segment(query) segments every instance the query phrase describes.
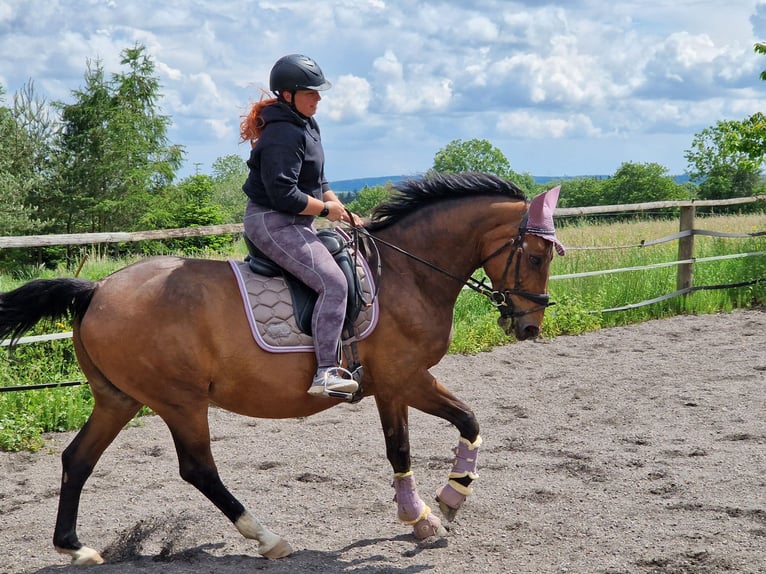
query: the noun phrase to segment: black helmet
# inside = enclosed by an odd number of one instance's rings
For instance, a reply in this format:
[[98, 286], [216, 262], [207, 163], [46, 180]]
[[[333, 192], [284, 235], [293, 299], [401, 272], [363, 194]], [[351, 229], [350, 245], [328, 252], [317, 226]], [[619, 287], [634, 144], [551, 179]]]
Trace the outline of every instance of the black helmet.
[[292, 54], [280, 58], [273, 66], [270, 75], [270, 91], [277, 93], [287, 90], [291, 92], [298, 90], [328, 90], [332, 84], [326, 80], [318, 64], [312, 59], [306, 56], [298, 54]]

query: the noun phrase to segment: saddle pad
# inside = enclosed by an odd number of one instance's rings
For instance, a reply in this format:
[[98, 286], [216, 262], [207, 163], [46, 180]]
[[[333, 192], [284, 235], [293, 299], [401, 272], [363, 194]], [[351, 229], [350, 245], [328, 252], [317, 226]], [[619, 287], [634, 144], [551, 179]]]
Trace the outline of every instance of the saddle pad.
[[[300, 330], [294, 317], [292, 301], [288, 286], [282, 277], [265, 277], [254, 273], [247, 262], [228, 260], [236, 278], [247, 318], [254, 338], [260, 347], [269, 352], [314, 352], [313, 338]], [[377, 324], [378, 316], [378, 302], [376, 297], [371, 305], [363, 306], [354, 324], [357, 340], [362, 340], [371, 334]], [[359, 258], [357, 266], [363, 290], [365, 302], [373, 298], [373, 286], [369, 268], [364, 258]]]

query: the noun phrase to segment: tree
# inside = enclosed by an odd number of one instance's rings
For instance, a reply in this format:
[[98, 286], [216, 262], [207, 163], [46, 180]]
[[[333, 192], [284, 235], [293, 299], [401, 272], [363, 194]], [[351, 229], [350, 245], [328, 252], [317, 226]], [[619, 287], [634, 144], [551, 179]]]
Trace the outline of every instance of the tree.
[[[754, 51], [759, 54], [766, 55], [766, 43], [759, 43], [754, 44]], [[761, 80], [766, 81], [766, 70], [763, 70], [759, 76]]]
[[155, 76], [155, 65], [141, 44], [123, 51], [121, 64], [128, 67], [128, 72], [114, 75], [113, 82], [116, 89], [112, 98], [114, 108], [118, 112], [113, 117], [112, 127], [117, 133], [115, 139], [121, 146], [117, 153], [125, 152], [129, 155], [123, 159], [129, 166], [128, 178], [133, 191], [157, 191], [172, 182], [183, 160], [183, 147], [169, 144], [166, 133], [172, 120], [158, 111], [158, 101], [161, 96], [159, 79]]
[[695, 135], [691, 148], [684, 154], [688, 164], [688, 172], [693, 181], [699, 182], [700, 194], [701, 199], [719, 199], [754, 195], [756, 186], [761, 178], [761, 173], [766, 157], [766, 116], [758, 112], [741, 121], [723, 120]]
[[[213, 179], [206, 175], [195, 175], [185, 179], [177, 186], [183, 200], [178, 209], [176, 220], [174, 227], [189, 227], [215, 225], [223, 224], [223, 216], [221, 208], [212, 201], [214, 189]], [[192, 253], [206, 249], [219, 250], [232, 243], [232, 235], [224, 236], [205, 236], [180, 239], [173, 241], [174, 245], [181, 248], [187, 253]]]
[[62, 230], [67, 232], [120, 230], [133, 229], [137, 221], [141, 220], [152, 198], [171, 182], [181, 164], [183, 151], [181, 147], [168, 144], [166, 135], [170, 122], [169, 118], [158, 113], [159, 83], [154, 74], [154, 64], [144, 52], [145, 48], [139, 45], [123, 51], [121, 63], [128, 70], [107, 80], [100, 62], [88, 61], [84, 88], [73, 92], [75, 104], [60, 104], [62, 128], [57, 148], [57, 164], [61, 184], [46, 202]]
[[432, 170], [440, 173], [481, 172], [493, 174], [508, 180], [512, 181], [525, 191], [530, 192], [535, 189], [534, 179], [528, 174], [519, 174], [512, 169], [509, 161], [500, 150], [492, 145], [489, 141], [481, 139], [474, 139], [463, 141], [458, 139], [451, 142], [444, 148], [436, 153]]
[[[38, 230], [41, 224], [37, 217], [37, 210], [30, 202], [31, 191], [42, 184], [41, 174], [36, 168], [38, 157], [36, 142], [25, 128], [16, 111], [4, 106], [0, 108], [0, 235], [22, 235]], [[4, 100], [5, 91], [0, 84], [0, 101]]]
[[603, 183], [603, 198], [604, 204], [627, 204], [660, 201], [689, 199], [687, 189], [677, 183], [668, 173], [667, 168], [656, 163], [638, 163], [626, 162], [616, 171], [614, 175]]
[[248, 168], [244, 160], [239, 155], [232, 154], [215, 159], [212, 166], [213, 174], [212, 173], [213, 187], [212, 202], [220, 206], [224, 223], [236, 223], [242, 221], [246, 202], [246, 198], [242, 190], [242, 186], [248, 174]]
[[391, 193], [391, 185], [390, 183], [385, 186], [376, 186], [370, 187], [366, 185], [360, 190], [355, 199], [348, 204], [347, 208], [351, 211], [361, 216], [369, 216], [374, 208], [390, 197]]
[[564, 208], [593, 206], [598, 205], [605, 205], [603, 188], [605, 180], [591, 177], [585, 177], [568, 180], [562, 182], [562, 190], [558, 202], [558, 207]]

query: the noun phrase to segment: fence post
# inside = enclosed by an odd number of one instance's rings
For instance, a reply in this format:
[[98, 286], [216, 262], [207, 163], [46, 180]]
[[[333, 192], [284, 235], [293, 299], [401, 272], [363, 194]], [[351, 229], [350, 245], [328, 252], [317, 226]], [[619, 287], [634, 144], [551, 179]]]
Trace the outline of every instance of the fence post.
[[[693, 263], [684, 263], [678, 265], [677, 282], [677, 289], [682, 290], [693, 286]], [[679, 239], [678, 250], [678, 261], [689, 260], [693, 258], [694, 250], [694, 235], [690, 234]], [[691, 231], [694, 229], [695, 205], [681, 207], [680, 220], [680, 232]]]

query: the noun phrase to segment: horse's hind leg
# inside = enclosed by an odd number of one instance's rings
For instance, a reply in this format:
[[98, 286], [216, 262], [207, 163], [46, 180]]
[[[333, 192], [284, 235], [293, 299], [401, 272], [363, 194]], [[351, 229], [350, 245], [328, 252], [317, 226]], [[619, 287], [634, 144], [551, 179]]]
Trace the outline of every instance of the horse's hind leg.
[[140, 409], [141, 404], [112, 387], [107, 390], [102, 385], [100, 393], [94, 384], [95, 406], [87, 422], [62, 454], [63, 469], [57, 517], [53, 540], [54, 546], [59, 553], [70, 555], [73, 564], [102, 564], [103, 560], [98, 552], [81, 544], [76, 533], [76, 525], [81, 492], [84, 485], [102, 454], [120, 431]]
[[289, 543], [260, 524], [229, 491], [221, 480], [212, 456], [207, 415], [207, 403], [193, 409], [181, 409], [175, 404], [173, 412], [158, 412], [168, 425], [174, 440], [179, 461], [180, 476], [194, 486], [228, 517], [243, 536], [258, 541], [258, 553], [267, 558], [274, 559], [281, 558], [290, 554], [292, 549]]

